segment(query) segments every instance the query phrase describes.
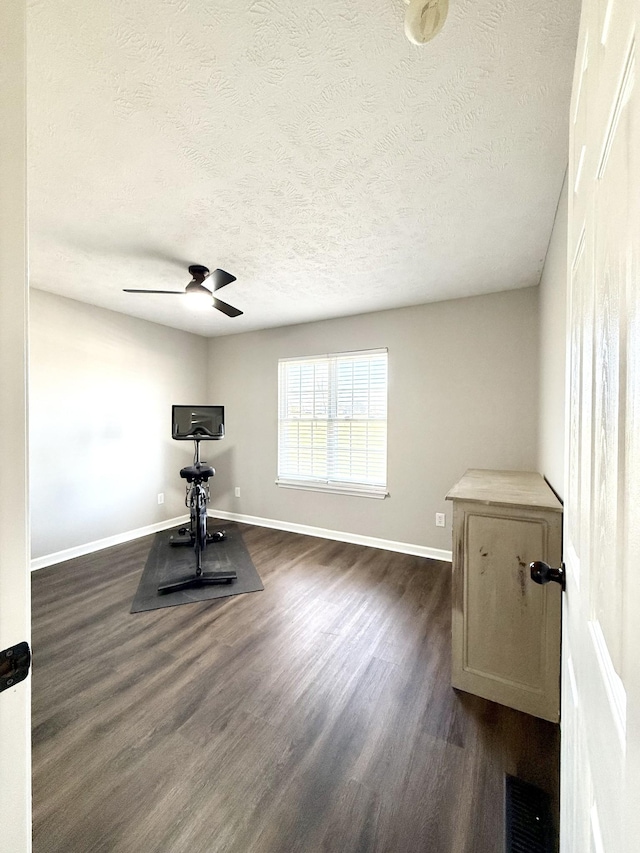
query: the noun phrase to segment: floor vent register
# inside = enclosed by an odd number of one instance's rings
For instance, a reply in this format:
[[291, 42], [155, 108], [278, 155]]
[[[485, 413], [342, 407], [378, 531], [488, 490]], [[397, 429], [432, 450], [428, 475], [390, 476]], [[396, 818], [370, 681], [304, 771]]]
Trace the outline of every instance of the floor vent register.
[[553, 853], [557, 850], [549, 796], [544, 791], [513, 776], [506, 775], [505, 800], [506, 853]]

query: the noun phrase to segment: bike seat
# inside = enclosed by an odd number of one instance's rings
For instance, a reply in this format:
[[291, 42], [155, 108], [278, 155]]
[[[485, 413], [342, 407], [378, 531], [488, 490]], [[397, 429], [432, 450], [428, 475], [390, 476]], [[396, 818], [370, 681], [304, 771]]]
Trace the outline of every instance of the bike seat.
[[215, 469], [205, 463], [198, 463], [200, 464], [185, 467], [180, 470], [180, 477], [187, 480], [189, 483], [193, 482], [197, 479], [206, 481], [215, 475]]

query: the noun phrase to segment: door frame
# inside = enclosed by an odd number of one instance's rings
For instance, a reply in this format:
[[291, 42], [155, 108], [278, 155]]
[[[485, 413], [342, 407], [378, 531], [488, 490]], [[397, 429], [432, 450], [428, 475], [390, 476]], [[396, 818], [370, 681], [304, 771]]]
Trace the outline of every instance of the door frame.
[[[3, 0], [0, 4], [0, 450], [2, 465], [0, 480], [0, 649], [5, 649], [24, 641], [30, 642], [30, 572], [27, 391], [28, 357], [27, 193], [26, 188], [26, 5], [24, 0]], [[31, 678], [24, 680], [0, 693], [0, 786], [4, 816], [0, 838], [0, 853], [30, 853], [31, 845]]]

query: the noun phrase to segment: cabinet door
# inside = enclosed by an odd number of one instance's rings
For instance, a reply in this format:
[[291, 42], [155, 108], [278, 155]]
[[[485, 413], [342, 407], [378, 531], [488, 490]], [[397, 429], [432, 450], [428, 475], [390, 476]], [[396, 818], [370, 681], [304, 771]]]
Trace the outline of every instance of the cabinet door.
[[560, 587], [542, 587], [530, 581], [528, 565], [542, 554], [547, 562], [559, 565], [561, 514], [521, 508], [513, 509], [454, 502], [454, 597], [453, 620], [453, 686], [505, 705], [556, 722], [559, 718], [560, 615]]

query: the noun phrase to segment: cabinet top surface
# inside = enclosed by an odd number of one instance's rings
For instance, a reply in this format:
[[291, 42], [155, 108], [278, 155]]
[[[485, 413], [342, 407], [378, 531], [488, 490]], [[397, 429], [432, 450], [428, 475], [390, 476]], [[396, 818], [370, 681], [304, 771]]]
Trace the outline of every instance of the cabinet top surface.
[[535, 507], [561, 512], [562, 505], [542, 476], [536, 472], [506, 471], [478, 469], [468, 469], [463, 476], [447, 495], [447, 499], [480, 502], [487, 504], [496, 504]]

